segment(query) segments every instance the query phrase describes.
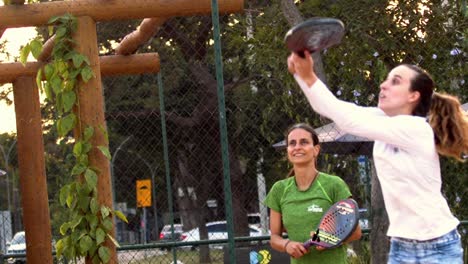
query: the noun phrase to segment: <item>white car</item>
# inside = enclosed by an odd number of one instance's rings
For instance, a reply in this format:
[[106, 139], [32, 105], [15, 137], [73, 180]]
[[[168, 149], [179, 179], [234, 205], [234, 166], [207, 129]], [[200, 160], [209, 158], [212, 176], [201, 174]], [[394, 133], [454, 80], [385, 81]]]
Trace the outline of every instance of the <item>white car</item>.
[[366, 208], [360, 208], [359, 211], [359, 224], [362, 230], [363, 229], [368, 229], [370, 228], [370, 224], [368, 218], [369, 218], [368, 211]]
[[[23, 231], [16, 233], [13, 238], [8, 244], [7, 242], [7, 254], [25, 254], [26, 252], [26, 242], [25, 233], [26, 232]], [[25, 258], [8, 258], [7, 261], [9, 264], [18, 263], [26, 263]]]
[[[224, 239], [228, 239], [227, 226], [226, 221], [218, 221], [206, 223], [208, 234], [208, 240]], [[200, 240], [199, 228], [195, 228], [193, 229], [182, 233], [180, 237], [181, 242], [191, 242]], [[253, 237], [262, 235], [261, 229], [253, 225], [249, 225], [249, 235]], [[219, 245], [209, 245], [215, 247], [219, 247]], [[196, 246], [192, 245], [191, 247], [193, 250]]]

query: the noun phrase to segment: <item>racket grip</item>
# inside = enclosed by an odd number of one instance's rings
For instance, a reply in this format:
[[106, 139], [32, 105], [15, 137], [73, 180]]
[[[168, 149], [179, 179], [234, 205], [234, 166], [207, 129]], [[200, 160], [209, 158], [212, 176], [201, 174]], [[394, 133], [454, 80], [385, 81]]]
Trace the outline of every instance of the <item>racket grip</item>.
[[303, 246], [307, 249], [308, 249], [313, 245], [315, 241], [311, 238], [312, 239], [310, 239], [303, 243]]
[[297, 53], [301, 58], [305, 58], [305, 53], [302, 49], [302, 51], [298, 51]]

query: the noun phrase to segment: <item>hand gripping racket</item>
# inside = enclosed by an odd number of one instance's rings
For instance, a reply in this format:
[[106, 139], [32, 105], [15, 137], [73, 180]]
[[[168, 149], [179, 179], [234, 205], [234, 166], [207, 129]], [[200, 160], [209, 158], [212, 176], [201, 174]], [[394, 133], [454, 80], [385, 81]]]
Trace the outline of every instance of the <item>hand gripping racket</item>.
[[323, 215], [316, 232], [313, 237], [305, 242], [303, 246], [307, 249], [313, 245], [320, 246], [326, 248], [332, 248], [337, 247], [343, 243], [347, 239], [351, 236], [357, 226], [359, 218], [359, 210], [357, 202], [350, 198], [339, 201], [330, 207], [327, 212]]
[[302, 57], [305, 57], [304, 52], [306, 49], [311, 53], [322, 50], [340, 43], [345, 31], [343, 22], [334, 18], [320, 17], [316, 17], [307, 20], [295, 26], [288, 31], [285, 37], [285, 42], [288, 49], [298, 54]]

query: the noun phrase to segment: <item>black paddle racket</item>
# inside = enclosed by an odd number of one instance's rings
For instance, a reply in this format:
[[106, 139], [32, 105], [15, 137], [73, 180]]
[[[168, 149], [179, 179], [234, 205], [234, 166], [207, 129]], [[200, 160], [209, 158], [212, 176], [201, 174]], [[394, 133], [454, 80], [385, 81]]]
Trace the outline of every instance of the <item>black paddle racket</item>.
[[316, 17], [307, 20], [295, 26], [288, 31], [285, 37], [285, 42], [288, 49], [298, 54], [302, 57], [305, 57], [304, 52], [306, 49], [311, 53], [322, 50], [340, 43], [345, 31], [343, 22], [334, 18], [320, 17]]
[[359, 210], [357, 202], [350, 198], [339, 201], [329, 208], [327, 212], [323, 215], [316, 232], [313, 237], [303, 244], [307, 249], [313, 245], [320, 246], [327, 248], [332, 248], [337, 247], [342, 244], [345, 240], [349, 238], [356, 228], [359, 220]]

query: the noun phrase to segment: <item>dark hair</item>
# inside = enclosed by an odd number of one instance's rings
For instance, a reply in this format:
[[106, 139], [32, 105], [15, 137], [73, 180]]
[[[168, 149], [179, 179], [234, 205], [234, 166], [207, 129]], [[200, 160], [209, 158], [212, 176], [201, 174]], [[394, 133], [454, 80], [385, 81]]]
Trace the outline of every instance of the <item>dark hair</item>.
[[415, 91], [419, 92], [420, 96], [420, 100], [414, 109], [412, 114], [416, 116], [425, 117], [427, 116], [431, 107], [431, 101], [435, 86], [435, 84], [430, 74], [421, 68], [415, 65], [409, 64], [402, 64], [416, 72], [416, 76], [411, 80], [410, 90], [414, 92]]
[[416, 76], [411, 81], [410, 90], [420, 92], [420, 100], [414, 109], [412, 114], [416, 116], [427, 117], [429, 123], [434, 131], [435, 143], [439, 154], [456, 158], [458, 160], [463, 161], [462, 155], [468, 153], [468, 119], [462, 109], [459, 101], [457, 97], [451, 95], [434, 92], [435, 84], [431, 76], [426, 71], [415, 65], [402, 64], [416, 72]]
[[305, 123], [298, 123], [289, 127], [285, 135], [286, 146], [288, 146], [288, 137], [291, 132], [296, 129], [301, 129], [305, 130], [310, 133], [313, 141], [313, 145], [315, 146], [315, 145], [319, 144], [319, 140], [318, 135], [313, 128], [313, 127]]
[[[305, 123], [298, 123], [289, 127], [285, 135], [286, 148], [288, 145], [288, 137], [291, 132], [296, 129], [301, 129], [305, 130], [311, 134], [312, 142], [313, 140], [313, 145], [315, 146], [319, 144], [319, 140], [318, 135], [314, 129], [313, 128], [313, 127]], [[290, 177], [295, 175], [294, 173], [294, 169], [291, 169], [286, 177]]]

